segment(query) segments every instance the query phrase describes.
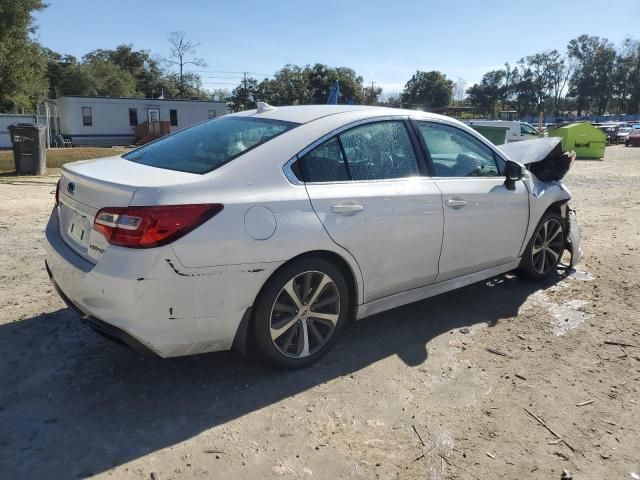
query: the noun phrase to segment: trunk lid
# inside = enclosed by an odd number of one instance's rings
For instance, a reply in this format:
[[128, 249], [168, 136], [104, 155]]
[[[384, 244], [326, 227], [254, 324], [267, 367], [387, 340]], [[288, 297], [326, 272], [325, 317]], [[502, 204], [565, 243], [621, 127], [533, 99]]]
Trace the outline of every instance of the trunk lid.
[[172, 171], [143, 165], [128, 161], [119, 156], [76, 162], [63, 166], [60, 179], [58, 213], [60, 224], [60, 232], [63, 239], [71, 248], [84, 258], [96, 264], [109, 245], [101, 233], [92, 228], [96, 213], [103, 207], [124, 207], [129, 206], [137, 189], [141, 187], [164, 187], [196, 181], [203, 178], [199, 175]]

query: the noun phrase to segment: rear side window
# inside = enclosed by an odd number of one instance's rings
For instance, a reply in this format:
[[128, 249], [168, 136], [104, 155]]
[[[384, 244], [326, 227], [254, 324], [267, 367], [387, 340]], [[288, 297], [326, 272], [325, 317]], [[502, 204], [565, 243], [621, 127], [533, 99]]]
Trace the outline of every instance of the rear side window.
[[458, 128], [437, 123], [419, 122], [419, 131], [429, 151], [436, 175], [440, 177], [491, 177], [500, 175], [497, 163], [492, 150], [468, 133]]
[[417, 161], [409, 135], [404, 122], [396, 121], [384, 121], [367, 124], [353, 128], [339, 135], [345, 152], [352, 180], [369, 180], [402, 178], [419, 175], [419, 171]]
[[404, 122], [400, 121], [382, 121], [354, 127], [325, 142], [300, 158], [291, 168], [298, 178], [306, 182], [315, 182], [358, 181], [402, 178], [419, 175], [419, 169], [413, 146]]
[[344, 181], [349, 180], [349, 174], [343, 154], [337, 138], [334, 137], [304, 155], [294, 166], [294, 173], [305, 182], [327, 182]]
[[202, 174], [213, 170], [254, 148], [299, 125], [292, 122], [244, 117], [222, 117], [217, 119], [201, 123], [189, 128], [184, 129], [125, 154], [123, 158], [133, 162], [165, 169]]

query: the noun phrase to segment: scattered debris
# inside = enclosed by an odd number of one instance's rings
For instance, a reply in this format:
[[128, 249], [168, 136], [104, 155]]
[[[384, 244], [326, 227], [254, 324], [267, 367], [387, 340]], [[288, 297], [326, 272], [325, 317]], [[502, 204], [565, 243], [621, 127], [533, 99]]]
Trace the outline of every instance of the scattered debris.
[[554, 451], [553, 454], [566, 461], [570, 460], [569, 459], [569, 456], [564, 453], [560, 451]]
[[572, 450], [572, 452], [575, 452], [575, 448], [568, 443], [562, 436], [557, 433], [546, 424], [542, 419], [532, 412], [526, 408], [524, 408], [524, 410], [551, 433], [558, 439], [562, 441], [568, 448]]
[[525, 380], [526, 382], [527, 378], [525, 376], [519, 373], [515, 373], [514, 376], [522, 380]]
[[597, 400], [595, 399], [589, 399], [591, 400], [584, 401], [576, 404], [577, 407], [580, 407], [588, 405], [593, 403]]
[[202, 451], [204, 452], [202, 453], [213, 454], [225, 454], [226, 452], [220, 450], [214, 449], [206, 449]]
[[486, 455], [491, 458], [494, 459], [496, 459], [496, 456], [489, 452], [486, 452]]
[[412, 425], [412, 427], [414, 431], [419, 439], [423, 447], [426, 447], [426, 444], [421, 436], [418, 431], [415, 425]]
[[611, 345], [619, 346], [624, 347], [633, 347], [637, 348], [637, 345], [624, 342], [614, 341], [606, 341], [605, 339], [604, 344]]
[[559, 305], [551, 303], [549, 305], [550, 312], [554, 318], [553, 322], [553, 332], [555, 336], [560, 336], [577, 327], [585, 321], [593, 317], [593, 314], [584, 311], [583, 307], [589, 303], [586, 300], [574, 299]]
[[573, 480], [573, 478], [569, 470], [563, 470], [561, 476], [561, 480]]
[[508, 358], [511, 358], [508, 354], [492, 348], [486, 348], [487, 351], [494, 354]]
[[153, 480], [159, 480], [159, 479], [158, 475], [154, 472], [151, 472], [150, 475], [150, 479]]
[[468, 327], [463, 327], [459, 329], [459, 332], [463, 334], [469, 334], [470, 332], [470, 328]]

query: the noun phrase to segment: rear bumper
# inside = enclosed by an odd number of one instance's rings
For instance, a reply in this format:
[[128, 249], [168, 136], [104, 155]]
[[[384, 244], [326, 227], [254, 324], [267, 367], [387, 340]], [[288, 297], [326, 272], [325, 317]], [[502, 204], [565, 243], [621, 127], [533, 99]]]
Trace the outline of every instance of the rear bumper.
[[50, 269], [45, 260], [45, 266], [53, 286], [58, 294], [65, 303], [82, 321], [86, 323], [98, 333], [109, 339], [128, 346], [142, 354], [149, 356], [159, 356], [155, 352], [124, 331], [99, 319], [91, 316], [85, 313], [67, 297], [54, 280]]
[[220, 266], [188, 269], [182, 266], [169, 246], [143, 250], [109, 247], [97, 264], [90, 263], [66, 245], [60, 234], [57, 213], [54, 209], [46, 229], [46, 264], [53, 283], [62, 298], [78, 315], [99, 332], [142, 351], [150, 351], [162, 357], [170, 357], [230, 349], [243, 315], [252, 304], [263, 284], [280, 263], [270, 263]]

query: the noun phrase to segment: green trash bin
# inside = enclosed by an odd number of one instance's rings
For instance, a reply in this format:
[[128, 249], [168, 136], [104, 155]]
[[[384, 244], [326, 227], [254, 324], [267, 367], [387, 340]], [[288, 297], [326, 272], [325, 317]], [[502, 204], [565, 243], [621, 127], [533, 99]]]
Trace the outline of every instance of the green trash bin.
[[576, 158], [593, 159], [599, 159], [604, 157], [606, 141], [606, 135], [599, 129], [587, 123], [574, 123], [548, 131], [548, 136], [553, 137], [562, 137], [562, 146], [565, 151], [576, 151]]
[[36, 125], [24, 123], [7, 126], [11, 137], [13, 149], [16, 174], [39, 175], [44, 175], [46, 170], [46, 140], [47, 130], [46, 125]]
[[493, 126], [489, 126], [470, 124], [471, 127], [490, 141], [495, 145], [501, 145], [506, 143], [506, 134], [509, 128], [507, 127]]

